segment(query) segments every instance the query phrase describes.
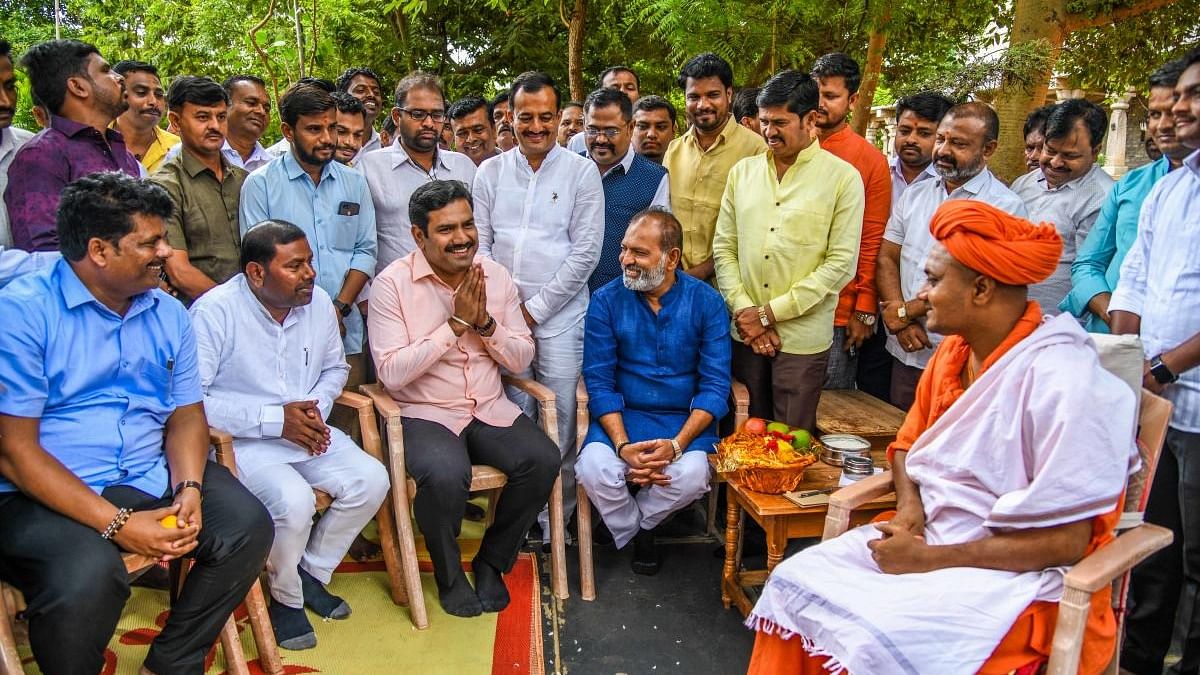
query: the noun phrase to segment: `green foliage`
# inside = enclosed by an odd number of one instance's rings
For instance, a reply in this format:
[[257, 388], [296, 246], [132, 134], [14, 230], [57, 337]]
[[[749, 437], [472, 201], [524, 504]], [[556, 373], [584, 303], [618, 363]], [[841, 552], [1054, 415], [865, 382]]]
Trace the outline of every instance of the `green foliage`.
[[1136, 17], [1096, 28], [1078, 31], [1069, 36], [1057, 67], [1058, 71], [1069, 75], [1084, 87], [1118, 94], [1131, 87], [1139, 91], [1145, 90], [1147, 77], [1166, 61], [1180, 56], [1200, 45], [1200, 0], [1180, 0], [1173, 4]]
[[914, 79], [897, 86], [897, 93], [902, 96], [926, 90], [941, 91], [954, 100], [964, 100], [971, 95], [989, 98], [1001, 85], [1030, 88], [1038, 84], [1037, 80], [1053, 65], [1050, 46], [1045, 41], [1035, 41], [989, 52], [981, 52], [975, 57], [948, 73], [936, 73], [926, 79]]

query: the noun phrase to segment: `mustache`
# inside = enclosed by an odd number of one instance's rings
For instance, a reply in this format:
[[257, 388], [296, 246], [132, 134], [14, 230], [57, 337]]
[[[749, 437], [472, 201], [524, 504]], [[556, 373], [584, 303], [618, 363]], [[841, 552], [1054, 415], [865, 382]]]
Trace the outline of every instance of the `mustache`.
[[444, 249], [447, 253], [454, 253], [470, 249], [475, 247], [475, 242], [468, 242], [463, 244], [455, 244], [448, 246]]

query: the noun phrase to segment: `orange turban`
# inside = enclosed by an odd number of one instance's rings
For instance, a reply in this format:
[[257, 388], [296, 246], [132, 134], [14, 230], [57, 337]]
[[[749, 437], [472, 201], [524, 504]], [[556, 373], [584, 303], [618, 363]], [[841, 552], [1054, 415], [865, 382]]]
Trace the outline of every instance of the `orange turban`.
[[954, 258], [967, 267], [1004, 284], [1018, 286], [1031, 285], [1047, 279], [1056, 269], [1062, 250], [1062, 239], [1052, 224], [1044, 223], [1036, 225], [1025, 219], [1014, 216], [987, 203], [965, 199], [954, 199], [942, 203], [933, 215], [930, 225], [931, 235], [942, 244]]

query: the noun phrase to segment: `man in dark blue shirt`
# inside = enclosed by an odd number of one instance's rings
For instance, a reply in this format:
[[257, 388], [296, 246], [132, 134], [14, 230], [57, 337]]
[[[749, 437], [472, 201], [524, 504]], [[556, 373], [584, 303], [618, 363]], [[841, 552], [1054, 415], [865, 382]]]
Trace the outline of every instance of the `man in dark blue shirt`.
[[260, 574], [273, 539], [272, 522], [263, 505], [223, 467], [208, 460], [208, 433], [191, 324], [183, 305], [157, 288], [164, 261], [171, 253], [164, 225], [174, 206], [163, 188], [114, 172], [89, 174], [66, 186], [58, 208], [56, 228], [63, 257], [48, 269], [27, 274], [0, 290], [0, 465], [0, 578], [25, 594], [32, 652], [43, 673], [100, 672], [105, 651], [130, 592], [121, 551], [167, 560], [185, 556], [196, 560], [166, 623], [149, 650], [142, 673], [198, 673], [221, 628]]
[[[577, 478], [585, 487], [620, 548], [634, 540], [633, 571], [643, 574], [656, 574], [659, 566], [651, 530], [673, 512], [695, 501], [709, 490], [708, 456], [717, 440], [717, 422], [726, 412], [731, 381], [729, 319], [722, 297], [707, 283], [677, 272], [681, 256], [682, 229], [677, 219], [662, 207], [653, 207], [633, 216], [620, 247], [621, 278], [608, 283], [592, 296], [585, 327], [583, 375], [589, 396], [592, 422], [577, 463]], [[629, 485], [639, 486], [636, 496], [630, 494]]]

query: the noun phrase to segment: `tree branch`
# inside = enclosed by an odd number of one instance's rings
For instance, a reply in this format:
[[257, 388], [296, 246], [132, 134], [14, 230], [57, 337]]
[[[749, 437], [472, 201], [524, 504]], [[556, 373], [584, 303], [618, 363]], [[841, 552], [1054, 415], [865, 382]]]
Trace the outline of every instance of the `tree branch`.
[[1069, 15], [1063, 23], [1064, 30], [1068, 33], [1090, 28], [1095, 28], [1135, 17], [1176, 3], [1179, 0], [1141, 0], [1127, 7], [1118, 8], [1106, 13], [1099, 14], [1094, 17], [1090, 17], [1079, 15]]
[[265, 68], [271, 81], [275, 101], [279, 100], [279, 87], [277, 77], [274, 70], [271, 65], [269, 57], [259, 45], [256, 39], [257, 32], [263, 28], [269, 21], [273, 15], [276, 4], [276, 0], [270, 0], [269, 7], [261, 20], [249, 30], [248, 35], [252, 47], [259, 57]]

